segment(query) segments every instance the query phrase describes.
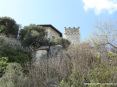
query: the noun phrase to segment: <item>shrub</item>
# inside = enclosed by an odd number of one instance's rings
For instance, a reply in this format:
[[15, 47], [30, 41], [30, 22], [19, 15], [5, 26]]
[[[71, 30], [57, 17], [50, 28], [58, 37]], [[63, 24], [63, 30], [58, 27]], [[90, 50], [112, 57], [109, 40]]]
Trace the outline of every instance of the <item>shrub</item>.
[[0, 87], [25, 87], [23, 86], [26, 79], [23, 73], [22, 66], [21, 68], [20, 64], [16, 63], [9, 63], [7, 67], [6, 66], [6, 71], [2, 78], [0, 78]]
[[8, 63], [6, 62], [8, 62], [8, 58], [5, 57], [1, 57], [0, 60], [0, 77], [5, 73], [5, 69], [6, 69]]
[[23, 27], [25, 28], [21, 30], [20, 33], [20, 39], [22, 43], [23, 46], [31, 47], [35, 48], [39, 48], [41, 46], [45, 44], [46, 38], [45, 40], [46, 33], [44, 28], [40, 26], [33, 24], [32, 24], [28, 26]]
[[60, 45], [64, 47], [62, 48], [68, 48], [70, 44], [70, 43], [71, 42], [66, 39], [62, 38], [57, 38], [59, 39], [55, 39], [51, 41], [51, 45]]
[[32, 57], [31, 56], [30, 51], [24, 50], [26, 49], [22, 47], [19, 41], [16, 40], [11, 38], [3, 37], [4, 36], [0, 37], [0, 57], [7, 57], [8, 58], [8, 62], [16, 62], [22, 64], [23, 64], [30, 61]]
[[9, 17], [0, 17], [0, 34], [4, 34], [9, 37], [11, 36], [15, 38], [16, 38], [18, 34], [19, 26], [14, 19], [13, 19]]

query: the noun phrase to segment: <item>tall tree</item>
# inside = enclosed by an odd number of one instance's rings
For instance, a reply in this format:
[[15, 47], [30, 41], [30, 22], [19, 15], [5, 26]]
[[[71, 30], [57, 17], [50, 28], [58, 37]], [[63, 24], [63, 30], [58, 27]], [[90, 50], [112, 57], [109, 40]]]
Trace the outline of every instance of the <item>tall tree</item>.
[[30, 26], [25, 26], [20, 32], [20, 39], [22, 43], [22, 45], [29, 47], [37, 48], [43, 45], [46, 45], [48, 41], [46, 39], [46, 33], [44, 28], [40, 26], [33, 24], [28, 25]]
[[13, 19], [9, 17], [0, 17], [0, 33], [3, 34], [4, 34], [8, 37], [10, 37], [11, 36], [16, 38], [18, 33], [19, 27], [19, 26], [14, 19]]
[[114, 22], [107, 21], [105, 22], [101, 22], [96, 25], [96, 27], [97, 31], [93, 37], [93, 39], [92, 39], [94, 43], [98, 45], [100, 47], [110, 47], [116, 49], [117, 49], [117, 27], [115, 23], [114, 25]]

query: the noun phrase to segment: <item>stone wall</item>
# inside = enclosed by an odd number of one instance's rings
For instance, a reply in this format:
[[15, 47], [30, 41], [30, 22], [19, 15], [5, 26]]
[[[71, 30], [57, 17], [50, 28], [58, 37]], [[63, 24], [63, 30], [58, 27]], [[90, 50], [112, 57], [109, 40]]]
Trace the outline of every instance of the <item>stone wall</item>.
[[58, 38], [60, 38], [60, 35], [54, 30], [50, 28], [52, 27], [47, 27], [46, 30], [47, 34], [47, 38], [53, 39]]

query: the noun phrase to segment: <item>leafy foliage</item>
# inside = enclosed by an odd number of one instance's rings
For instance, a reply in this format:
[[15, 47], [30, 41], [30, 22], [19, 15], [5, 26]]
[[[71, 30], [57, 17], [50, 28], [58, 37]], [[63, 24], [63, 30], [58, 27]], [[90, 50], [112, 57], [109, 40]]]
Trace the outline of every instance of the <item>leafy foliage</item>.
[[0, 33], [3, 34], [4, 34], [9, 37], [10, 36], [12, 36], [16, 38], [18, 33], [19, 27], [19, 26], [14, 19], [13, 19], [9, 17], [0, 17]]
[[23, 27], [25, 28], [21, 30], [20, 35], [20, 39], [22, 43], [23, 46], [32, 47], [37, 48], [41, 46], [42, 45], [46, 44], [47, 42], [46, 37], [45, 39], [46, 33], [43, 27], [33, 24], [32, 24], [28, 26]]
[[22, 64], [23, 64], [31, 60], [31, 56], [30, 52], [27, 51], [23, 48], [22, 47], [18, 41], [14, 39], [12, 39], [5, 37], [0, 37], [0, 57], [7, 57], [8, 58], [8, 62], [16, 62]]
[[5, 72], [5, 70], [8, 63], [6, 62], [8, 62], [8, 58], [4, 57], [1, 57], [0, 60], [0, 78]]
[[24, 76], [22, 68], [20, 64], [16, 63], [9, 63], [7, 67], [6, 66], [6, 71], [2, 78], [0, 78], [0, 87], [25, 87], [23, 85], [25, 84], [23, 84], [26, 78]]
[[62, 38], [59, 38], [55, 39], [49, 43], [51, 43], [51, 45], [60, 45], [64, 47], [62, 48], [68, 48], [70, 44], [70, 43], [71, 42], [66, 39]]

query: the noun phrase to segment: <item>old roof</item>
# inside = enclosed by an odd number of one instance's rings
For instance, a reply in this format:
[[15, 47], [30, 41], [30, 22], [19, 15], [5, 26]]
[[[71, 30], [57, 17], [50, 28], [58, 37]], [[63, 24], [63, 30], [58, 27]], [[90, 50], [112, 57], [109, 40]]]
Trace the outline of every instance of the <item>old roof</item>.
[[59, 33], [62, 38], [62, 33], [52, 25], [50, 24], [41, 24], [38, 26], [49, 27], [50, 27], [58, 33]]

